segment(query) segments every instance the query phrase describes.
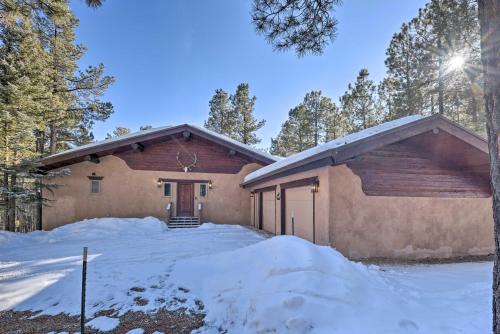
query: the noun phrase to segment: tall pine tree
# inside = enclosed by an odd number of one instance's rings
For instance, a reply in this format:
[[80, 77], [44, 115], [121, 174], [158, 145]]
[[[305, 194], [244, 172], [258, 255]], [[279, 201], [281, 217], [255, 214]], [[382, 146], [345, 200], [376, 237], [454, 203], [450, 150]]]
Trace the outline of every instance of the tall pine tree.
[[342, 109], [345, 114], [349, 116], [349, 131], [353, 132], [368, 128], [378, 124], [381, 117], [376, 106], [376, 87], [373, 81], [369, 77], [369, 73], [367, 69], [361, 69], [354, 84], [349, 84], [348, 89], [340, 99]]
[[250, 96], [249, 90], [249, 86], [247, 83], [243, 83], [237, 86], [236, 93], [231, 98], [233, 112], [237, 116], [238, 122], [236, 129], [236, 136], [239, 141], [245, 144], [252, 145], [259, 143], [261, 140], [254, 133], [265, 125], [265, 120], [257, 120], [254, 115], [254, 111], [256, 99], [256, 96]]
[[209, 107], [210, 109], [208, 119], [204, 122], [204, 127], [213, 131], [227, 136], [234, 139], [237, 139], [236, 132], [236, 126], [238, 122], [237, 116], [232, 107], [229, 94], [222, 89], [217, 89], [214, 94], [209, 103]]

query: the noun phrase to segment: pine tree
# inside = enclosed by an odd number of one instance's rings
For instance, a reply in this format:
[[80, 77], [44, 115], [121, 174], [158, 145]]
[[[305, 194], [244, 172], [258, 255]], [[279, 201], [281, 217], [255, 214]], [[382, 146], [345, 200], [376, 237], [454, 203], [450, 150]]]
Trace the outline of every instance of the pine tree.
[[131, 133], [131, 130], [128, 128], [119, 126], [115, 128], [112, 133], [107, 133], [105, 139], [109, 139], [118, 137]]
[[[44, 153], [46, 144], [51, 155], [59, 150], [67, 148], [69, 143], [87, 142], [88, 130], [92, 128], [95, 122], [106, 120], [114, 110], [112, 104], [99, 99], [114, 80], [112, 77], [104, 75], [104, 67], [101, 63], [95, 67], [91, 66], [82, 71], [78, 69], [78, 62], [85, 53], [85, 48], [75, 43], [75, 31], [78, 21], [74, 16], [66, 0], [47, 0], [42, 3], [36, 2], [30, 2], [26, 7], [26, 15], [31, 21], [36, 23], [36, 29], [40, 42], [49, 58], [46, 65], [50, 81], [51, 95], [47, 109], [43, 111], [42, 120], [42, 129], [38, 133], [38, 140], [40, 144], [40, 154]], [[78, 138], [81, 134], [86, 138]]]
[[389, 93], [387, 102], [390, 107], [388, 111], [389, 119], [394, 119], [410, 115], [422, 113], [424, 109], [424, 99], [421, 88], [424, 84], [425, 78], [421, 69], [422, 55], [422, 50], [416, 46], [414, 22], [409, 24], [403, 24], [400, 32], [394, 35], [386, 52], [387, 56], [386, 63], [388, 76], [383, 82], [382, 86], [385, 91]]
[[[388, 77], [383, 81], [388, 105], [388, 118], [392, 119], [412, 114], [427, 114], [440, 113], [481, 134], [484, 134], [484, 108], [480, 102], [482, 94], [482, 73], [478, 70], [480, 66], [479, 54], [480, 44], [476, 2], [471, 0], [432, 0], [408, 23], [403, 24], [400, 32], [394, 36], [388, 49], [386, 62]], [[458, 59], [462, 59], [465, 64], [458, 66], [452, 64]]]
[[349, 116], [349, 131], [353, 132], [368, 128], [378, 124], [381, 118], [376, 107], [376, 87], [372, 80], [369, 79], [369, 73], [367, 69], [361, 69], [355, 83], [348, 85], [348, 89], [344, 95], [340, 98], [343, 113]]
[[214, 94], [209, 103], [210, 109], [208, 119], [204, 122], [204, 127], [215, 132], [222, 134], [234, 139], [238, 140], [237, 136], [236, 127], [238, 123], [238, 116], [231, 107], [231, 100], [229, 94], [222, 89], [217, 89]]
[[349, 133], [349, 116], [332, 101], [328, 98], [328, 105], [326, 108], [327, 111], [325, 119], [325, 136], [324, 141], [327, 142], [343, 136]]
[[235, 95], [231, 96], [232, 112], [236, 115], [238, 122], [236, 128], [236, 138], [241, 142], [248, 145], [258, 144], [261, 140], [254, 133], [265, 125], [265, 120], [257, 120], [254, 116], [254, 109], [256, 100], [255, 96], [250, 96], [248, 83], [243, 83], [237, 86]]
[[141, 127], [140, 125], [139, 131], [143, 131], [152, 129], [154, 127], [150, 125], [142, 125]]
[[320, 91], [311, 91], [305, 95], [302, 104], [306, 109], [311, 119], [310, 122], [312, 128], [311, 130], [313, 135], [314, 141], [314, 146], [316, 146], [322, 141], [325, 128], [325, 123], [327, 112], [328, 112], [326, 108], [329, 106], [328, 98], [322, 96]]

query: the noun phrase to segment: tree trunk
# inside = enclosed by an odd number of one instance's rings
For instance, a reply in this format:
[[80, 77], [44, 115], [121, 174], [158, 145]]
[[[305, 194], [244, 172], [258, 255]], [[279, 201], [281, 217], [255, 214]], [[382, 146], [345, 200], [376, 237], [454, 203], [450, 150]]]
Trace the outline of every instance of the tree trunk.
[[493, 195], [493, 214], [495, 237], [495, 257], [493, 273], [493, 333], [500, 334], [500, 235], [500, 165], [498, 139], [500, 132], [500, 0], [479, 0], [478, 3], [481, 38], [481, 55], [483, 67], [484, 79], [484, 89], [486, 118], [489, 150], [490, 158], [490, 172], [491, 184]]
[[442, 52], [442, 45], [441, 40], [442, 39], [438, 38], [438, 46], [437, 44], [439, 54], [438, 57], [438, 110], [439, 114], [444, 115], [444, 64]]
[[17, 185], [17, 177], [15, 173], [13, 173], [10, 178], [9, 192], [8, 201], [8, 217], [7, 222], [8, 230], [12, 232], [15, 232], [16, 213], [16, 198], [14, 193], [15, 193]]
[[55, 125], [56, 124], [51, 123], [49, 126], [50, 130], [50, 141], [49, 145], [50, 153], [51, 155], [57, 153], [57, 129]]
[[5, 170], [3, 173], [3, 179], [2, 184], [5, 190], [5, 194], [2, 196], [2, 200], [4, 205], [4, 210], [2, 220], [3, 218], [4, 225], [4, 229], [8, 231], [10, 231], [9, 220], [9, 198], [8, 194], [9, 186], [9, 176], [8, 174]]

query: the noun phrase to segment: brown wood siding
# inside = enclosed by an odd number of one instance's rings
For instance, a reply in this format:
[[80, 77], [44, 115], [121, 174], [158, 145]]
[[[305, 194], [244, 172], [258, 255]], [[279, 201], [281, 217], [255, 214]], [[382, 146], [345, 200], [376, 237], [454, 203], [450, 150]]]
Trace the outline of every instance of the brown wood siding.
[[194, 162], [195, 153], [197, 157], [197, 162], [195, 166], [190, 168], [190, 172], [220, 173], [235, 174], [239, 172], [244, 165], [253, 162], [240, 154], [232, 156], [229, 153], [229, 149], [205, 140], [197, 138], [193, 138], [187, 141], [181, 138], [174, 138], [166, 141], [146, 146], [143, 152], [129, 150], [124, 152], [117, 153], [114, 155], [124, 160], [131, 169], [140, 170], [171, 171], [183, 171], [177, 159], [177, 155], [179, 152], [179, 159], [185, 167]]
[[[362, 190], [366, 195], [377, 196], [443, 197], [487, 197], [491, 196], [488, 174], [488, 166], [461, 167], [459, 161], [446, 161], [442, 159], [452, 150], [460, 150], [460, 143], [454, 143], [455, 147], [441, 148], [441, 150], [426, 149], [416, 144], [416, 138], [409, 141], [404, 141], [386, 146], [362, 155], [346, 164], [362, 179]], [[464, 160], [469, 159], [465, 155]]]

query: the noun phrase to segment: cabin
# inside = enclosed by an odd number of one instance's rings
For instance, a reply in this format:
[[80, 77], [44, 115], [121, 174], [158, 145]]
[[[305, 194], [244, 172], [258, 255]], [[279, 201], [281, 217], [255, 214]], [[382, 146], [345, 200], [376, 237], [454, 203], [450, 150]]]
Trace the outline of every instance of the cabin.
[[149, 130], [76, 148], [43, 159], [46, 170], [71, 169], [71, 176], [56, 176], [49, 182], [61, 184], [59, 188], [44, 195], [52, 201], [43, 211], [43, 228], [49, 229], [86, 218], [114, 216], [119, 217], [155, 216], [165, 220], [171, 226], [196, 226], [201, 222], [248, 225], [275, 235], [295, 235], [317, 244], [334, 247], [351, 259], [390, 259], [413, 260], [485, 256], [494, 252], [492, 208], [487, 144], [484, 140], [442, 116], [436, 115], [428, 117], [411, 116], [389, 122], [337, 139], [283, 159], [277, 158], [213, 132], [188, 124]]
[[49, 204], [43, 208], [42, 221], [43, 229], [49, 230], [65, 224], [89, 218], [102, 217], [139, 217], [154, 216], [168, 221], [171, 225], [194, 226], [207, 221], [225, 224], [249, 224], [250, 214], [249, 191], [240, 186], [244, 177], [253, 171], [276, 161], [275, 157], [203, 128], [186, 124], [182, 125], [157, 128], [77, 147], [43, 159], [44, 168], [48, 171], [66, 169], [71, 173], [67, 176], [46, 177], [46, 181], [60, 186], [43, 192]]

